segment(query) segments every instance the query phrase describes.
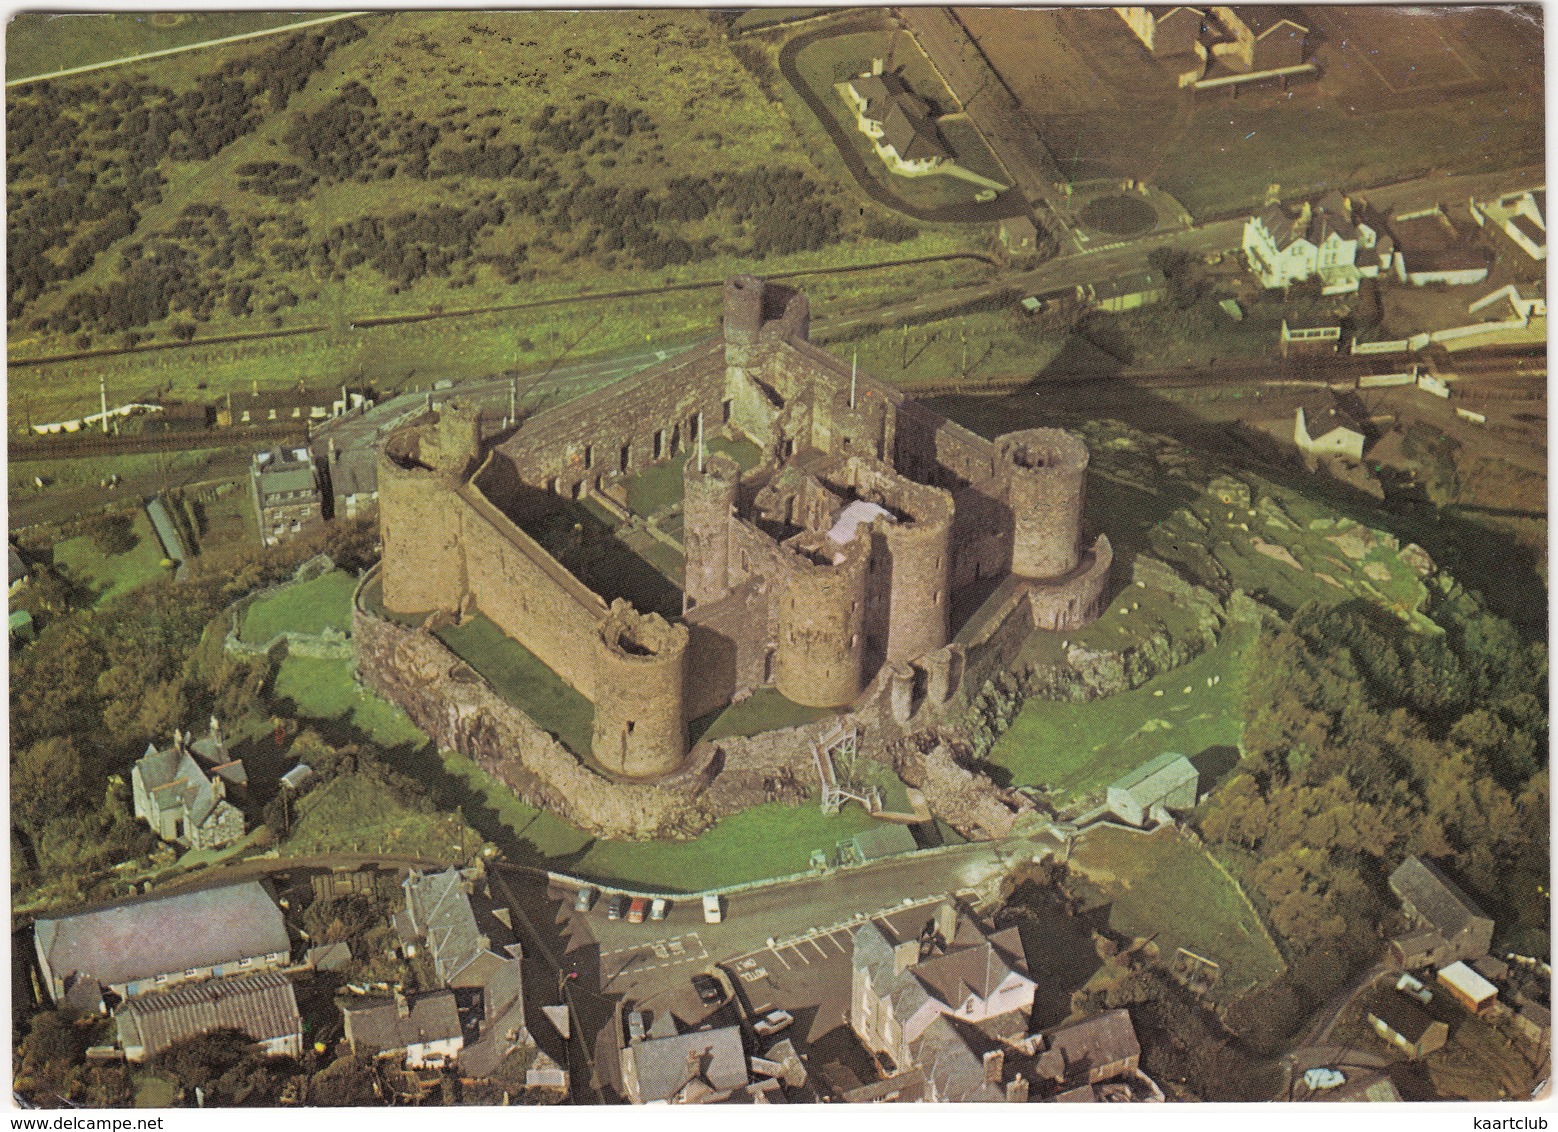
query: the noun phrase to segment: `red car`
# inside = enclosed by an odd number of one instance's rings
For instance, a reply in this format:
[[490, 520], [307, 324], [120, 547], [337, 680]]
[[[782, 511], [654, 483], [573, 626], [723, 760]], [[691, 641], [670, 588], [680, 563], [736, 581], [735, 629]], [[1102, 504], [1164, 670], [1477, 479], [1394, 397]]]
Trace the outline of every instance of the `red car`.
[[629, 923], [640, 924], [644, 922], [649, 905], [648, 897], [634, 897], [630, 905], [627, 918]]

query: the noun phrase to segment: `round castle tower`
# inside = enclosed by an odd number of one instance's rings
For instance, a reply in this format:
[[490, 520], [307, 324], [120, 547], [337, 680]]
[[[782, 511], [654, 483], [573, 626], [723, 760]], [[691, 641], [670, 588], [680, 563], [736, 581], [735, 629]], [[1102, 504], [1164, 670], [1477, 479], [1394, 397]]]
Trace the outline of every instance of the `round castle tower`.
[[619, 598], [599, 627], [594, 645], [595, 665], [593, 755], [610, 772], [630, 778], [656, 778], [681, 768], [687, 753], [684, 701], [688, 631], [684, 624], [670, 624], [657, 614], [642, 614]]
[[727, 366], [747, 370], [757, 363], [759, 333], [763, 323], [763, 307], [764, 285], [763, 280], [751, 275], [736, 275], [726, 280], [723, 290], [723, 331]]
[[406, 613], [457, 609], [464, 595], [463, 568], [458, 511], [449, 506], [448, 493], [459, 487], [473, 471], [480, 452], [480, 411], [451, 401], [438, 411], [436, 419], [396, 431], [387, 440], [378, 455], [379, 526], [382, 545], [382, 599], [387, 610]]
[[841, 547], [820, 533], [805, 533], [782, 544], [781, 571], [774, 584], [779, 596], [778, 635], [775, 682], [780, 693], [797, 704], [815, 707], [835, 707], [850, 704], [861, 692], [863, 661], [862, 639], [866, 566], [870, 551], [870, 539], [859, 536]]
[[890, 664], [914, 660], [946, 644], [950, 637], [951, 534], [954, 506], [950, 494], [944, 490], [906, 482], [897, 501], [908, 515], [894, 524], [878, 520], [873, 527], [883, 537], [890, 563], [891, 583], [886, 663]]
[[1012, 574], [1031, 579], [1056, 579], [1077, 568], [1081, 554], [1082, 516], [1089, 451], [1080, 439], [1064, 430], [1043, 428], [1019, 431], [999, 437], [996, 442], [1005, 473], [1007, 500], [1013, 514]]
[[687, 608], [716, 601], [729, 591], [729, 542], [741, 467], [724, 453], [713, 453], [706, 458], [704, 470], [698, 470], [696, 454], [689, 457], [684, 464], [684, 492], [685, 596]]

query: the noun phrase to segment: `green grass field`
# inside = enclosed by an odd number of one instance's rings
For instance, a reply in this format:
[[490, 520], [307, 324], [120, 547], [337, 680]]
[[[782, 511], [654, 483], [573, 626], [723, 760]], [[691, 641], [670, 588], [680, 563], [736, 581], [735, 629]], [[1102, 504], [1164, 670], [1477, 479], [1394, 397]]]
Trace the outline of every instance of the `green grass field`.
[[[646, 518], [682, 500], [684, 469], [687, 458], [696, 458], [696, 437], [693, 437], [689, 448], [680, 455], [643, 471], [626, 481], [628, 508]], [[748, 440], [731, 441], [721, 437], [705, 437], [706, 454], [723, 453], [734, 458], [744, 471], [755, 466], [760, 456], [757, 447]]]
[[352, 680], [352, 661], [288, 656], [278, 668], [274, 683], [274, 697], [292, 701], [300, 717], [342, 721], [361, 732], [377, 745], [387, 747], [402, 745], [422, 747], [428, 739], [399, 708], [359, 688]]
[[1284, 966], [1271, 940], [1234, 885], [1203, 850], [1168, 831], [1148, 836], [1105, 827], [1088, 832], [1077, 844], [1070, 860], [1100, 886], [1110, 906], [1109, 927], [1132, 937], [1154, 936], [1163, 961], [1172, 962], [1177, 948], [1183, 947], [1222, 965], [1222, 974], [1212, 994], [1215, 999], [1233, 998], [1253, 984], [1265, 982], [1280, 974]]
[[23, 12], [13, 17], [6, 30], [6, 81], [60, 70], [272, 28], [315, 17], [310, 13], [244, 11], [210, 12], [37, 13]]
[[276, 594], [250, 605], [245, 613], [240, 630], [240, 639], [249, 644], [264, 644], [280, 632], [289, 631], [305, 634], [318, 634], [328, 627], [346, 633], [351, 629], [352, 596], [358, 581], [351, 574], [336, 570], [304, 583], [290, 586]]
[[748, 736], [771, 730], [800, 726], [833, 713], [830, 709], [812, 708], [793, 703], [773, 688], [761, 688], [744, 700], [693, 721], [689, 726], [689, 737], [692, 742], [735, 736]]
[[304, 796], [281, 851], [289, 856], [308, 856], [338, 852], [374, 852], [409, 854], [445, 860], [467, 859], [480, 847], [481, 835], [462, 823], [457, 815], [439, 812], [417, 812], [404, 807], [376, 785], [353, 775], [334, 780]]
[[76, 536], [57, 544], [53, 550], [55, 563], [70, 570], [100, 592], [97, 600], [100, 604], [164, 575], [163, 552], [144, 510], [137, 508], [131, 525], [137, 538], [136, 546], [126, 554], [105, 557], [87, 536]]
[[1255, 635], [1249, 630], [1238, 630], [1216, 648], [1136, 689], [1082, 704], [1029, 699], [1010, 728], [994, 747], [989, 760], [1010, 772], [1014, 783], [1047, 787], [1057, 804], [1077, 799], [1100, 790], [1135, 767], [1170, 749], [1193, 757], [1210, 747], [1237, 747], [1242, 733], [1243, 659]]
[[482, 674], [500, 695], [522, 709], [539, 725], [556, 735], [573, 753], [587, 756], [592, 749], [593, 705], [523, 646], [506, 635], [486, 617], [476, 613], [462, 625], [439, 629], [435, 635]]

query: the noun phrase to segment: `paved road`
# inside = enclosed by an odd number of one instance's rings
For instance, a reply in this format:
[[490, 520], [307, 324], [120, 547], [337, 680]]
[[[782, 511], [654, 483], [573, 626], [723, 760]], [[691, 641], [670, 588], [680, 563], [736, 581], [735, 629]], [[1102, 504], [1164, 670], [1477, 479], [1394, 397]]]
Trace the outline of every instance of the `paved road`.
[[208, 40], [192, 44], [149, 52], [7, 81], [4, 87], [13, 88], [32, 83], [124, 65], [230, 43], [274, 35], [304, 28], [369, 14], [369, 12], [347, 12], [328, 15], [277, 27]]
[[1357, 976], [1333, 996], [1326, 1008], [1316, 1020], [1302, 1043], [1302, 1047], [1316, 1047], [1325, 1045], [1345, 1009], [1359, 994], [1386, 973], [1397, 970], [1396, 966], [1387, 959], [1379, 962]]

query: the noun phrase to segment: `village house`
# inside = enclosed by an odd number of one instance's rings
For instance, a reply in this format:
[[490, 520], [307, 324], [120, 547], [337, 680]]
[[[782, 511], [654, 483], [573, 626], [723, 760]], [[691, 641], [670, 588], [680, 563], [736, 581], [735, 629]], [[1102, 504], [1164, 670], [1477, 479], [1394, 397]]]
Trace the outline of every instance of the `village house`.
[[1209, 14], [1205, 8], [1184, 6], [1166, 7], [1122, 6], [1114, 8], [1153, 57], [1174, 74], [1180, 87], [1189, 86], [1203, 77], [1206, 71], [1209, 54], [1207, 45]]
[[[1008, 1015], [1016, 1015], [1031, 1010], [1036, 986], [1026, 973], [1026, 960], [1015, 927], [987, 936], [949, 901], [938, 906], [916, 934], [904, 934], [874, 918], [855, 932], [854, 944], [850, 1023], [867, 1050], [890, 1059], [898, 1070], [916, 1064], [925, 1067], [919, 1042], [939, 1015], [977, 1026]], [[935, 1039], [936, 1048], [944, 1050], [963, 1032], [957, 1027]]]
[[245, 817], [227, 798], [228, 790], [247, 787], [247, 773], [241, 760], [231, 757], [221, 736], [218, 720], [211, 718], [208, 736], [198, 739], [175, 729], [172, 746], [160, 751], [152, 744], [132, 768], [131, 780], [135, 816], [144, 820], [160, 838], [194, 849], [217, 849], [240, 839], [245, 831]]
[[493, 933], [512, 934], [507, 909], [483, 909], [486, 925], [480, 924], [471, 897], [481, 879], [478, 873], [452, 868], [431, 874], [413, 868], [403, 882], [406, 904], [392, 919], [408, 959], [420, 954], [429, 962], [440, 985], [452, 992], [467, 1034], [472, 1036], [458, 1053], [462, 1069], [475, 1077], [487, 1075], [511, 1050], [534, 1044], [526, 1025], [521, 973], [522, 949], [517, 941], [495, 947]]
[[403, 1055], [403, 1063], [408, 1070], [438, 1067], [454, 1062], [466, 1043], [455, 994], [447, 989], [419, 994], [407, 995], [395, 990], [392, 998], [367, 998], [344, 1001], [341, 1006], [345, 1037], [354, 1054], [387, 1057]]
[[1295, 10], [1276, 6], [1242, 5], [1237, 7], [1213, 6], [1210, 11], [1228, 37], [1212, 45], [1213, 62], [1234, 72], [1263, 73], [1298, 67], [1304, 63], [1308, 27], [1299, 21]]
[[251, 468], [251, 498], [263, 545], [270, 546], [315, 529], [324, 521], [321, 491], [312, 455], [306, 447], [292, 449], [275, 449], [254, 455]]
[[872, 141], [877, 153], [893, 172], [906, 176], [922, 176], [934, 172], [952, 157], [940, 137], [927, 103], [911, 91], [899, 75], [883, 70], [882, 59], [873, 60], [872, 70], [842, 85], [842, 89], [856, 116], [857, 128]]
[[1402, 1050], [1410, 1059], [1420, 1059], [1443, 1047], [1448, 1038], [1448, 1023], [1434, 1019], [1418, 1002], [1397, 990], [1390, 989], [1374, 994], [1366, 1008], [1368, 1021], [1383, 1039]]
[[1462, 235], [1440, 207], [1398, 215], [1391, 220], [1390, 228], [1395, 241], [1394, 268], [1398, 280], [1418, 287], [1439, 283], [1447, 285], [1468, 285], [1481, 282], [1487, 278], [1493, 258], [1489, 250]]
[[1367, 438], [1363, 424], [1329, 394], [1306, 397], [1295, 411], [1294, 443], [1302, 453], [1317, 457], [1341, 457], [1361, 462]]
[[1306, 63], [1308, 27], [1301, 22], [1297, 9], [1256, 5], [1235, 6], [1171, 7], [1120, 6], [1114, 8], [1153, 57], [1172, 71], [1180, 87], [1222, 86], [1316, 70], [1312, 63]]
[[1266, 288], [1286, 288], [1318, 276], [1324, 294], [1356, 292], [1360, 279], [1377, 277], [1383, 263], [1388, 241], [1382, 242], [1378, 231], [1355, 214], [1350, 199], [1332, 191], [1313, 204], [1305, 200], [1295, 215], [1275, 201], [1246, 222], [1241, 245], [1250, 269]]
[[1389, 887], [1401, 902], [1402, 910], [1414, 929], [1392, 942], [1396, 956], [1404, 967], [1446, 964], [1458, 959], [1473, 959], [1486, 953], [1491, 945], [1494, 923], [1471, 899], [1430, 862], [1415, 856], [1407, 858], [1389, 877]]
[[1469, 200], [1469, 212], [1480, 228], [1492, 223], [1533, 260], [1542, 261], [1546, 259], [1545, 198], [1545, 185], [1534, 189], [1510, 193], [1488, 201]]
[[292, 947], [280, 909], [259, 881], [126, 901], [66, 917], [37, 919], [32, 930], [43, 984], [53, 1002], [90, 1012], [106, 1012], [105, 995], [129, 998], [179, 984], [277, 968], [287, 964]]
[[1107, 790], [1107, 803], [1111, 811], [1123, 821], [1141, 828], [1149, 822], [1165, 824], [1173, 821], [1172, 811], [1193, 809], [1198, 799], [1199, 775], [1189, 759], [1178, 753], [1164, 752], [1111, 784]]
[[721, 1102], [751, 1082], [740, 1026], [730, 1026], [648, 1038], [628, 1044], [620, 1053], [623, 1087], [633, 1104], [704, 1104]]
[[377, 451], [373, 446], [361, 445], [338, 451], [332, 438], [328, 445], [327, 456], [322, 468], [333, 504], [332, 518], [352, 519], [363, 513], [377, 501]]
[[118, 1041], [128, 1062], [137, 1063], [150, 1060], [178, 1041], [218, 1030], [239, 1030], [260, 1046], [262, 1053], [271, 1056], [300, 1056], [302, 1052], [302, 1022], [291, 981], [278, 971], [265, 971], [256, 974], [191, 984], [126, 1000], [115, 1012]]
[[1047, 1043], [1036, 1064], [1036, 1075], [1057, 1091], [1066, 1091], [1134, 1074], [1138, 1068], [1141, 1050], [1128, 1010], [1120, 1008], [1053, 1030], [1047, 1037]]

